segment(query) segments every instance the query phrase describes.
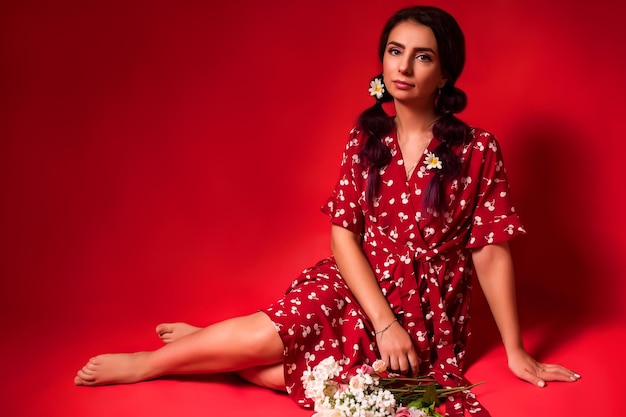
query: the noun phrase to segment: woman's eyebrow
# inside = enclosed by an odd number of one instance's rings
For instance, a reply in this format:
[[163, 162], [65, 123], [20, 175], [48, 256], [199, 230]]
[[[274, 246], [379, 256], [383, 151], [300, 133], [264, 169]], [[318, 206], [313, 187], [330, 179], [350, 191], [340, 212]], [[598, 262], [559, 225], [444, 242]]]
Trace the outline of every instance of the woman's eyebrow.
[[[433, 49], [429, 47], [417, 47], [412, 49], [414, 50], [412, 51], [419, 52], [431, 52], [431, 53], [436, 55], [436, 51]], [[388, 45], [393, 45], [401, 48], [406, 49], [406, 46], [401, 43], [394, 41], [390, 41], [389, 40]]]

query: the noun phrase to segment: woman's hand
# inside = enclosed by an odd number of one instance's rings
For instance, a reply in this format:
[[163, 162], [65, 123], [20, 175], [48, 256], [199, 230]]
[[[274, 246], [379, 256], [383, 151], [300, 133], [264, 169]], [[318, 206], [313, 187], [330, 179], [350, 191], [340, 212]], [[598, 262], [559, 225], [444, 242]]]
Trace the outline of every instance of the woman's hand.
[[580, 375], [560, 365], [552, 364], [545, 364], [538, 362], [522, 349], [520, 349], [508, 355], [508, 364], [510, 369], [515, 375], [521, 379], [539, 387], [545, 387], [547, 381], [553, 381], [576, 382], [580, 377]]
[[414, 377], [418, 376], [420, 360], [414, 347], [410, 336], [402, 326], [396, 320], [390, 324], [388, 328], [377, 329], [376, 339], [381, 359], [386, 362], [390, 371]]
[[417, 375], [419, 368], [419, 359], [409, 335], [396, 320], [388, 301], [383, 294], [371, 266], [362, 249], [360, 236], [338, 225], [333, 225], [331, 231], [331, 247], [337, 264], [343, 278], [373, 325], [376, 332], [376, 339], [381, 358], [385, 362], [390, 370], [404, 374]]

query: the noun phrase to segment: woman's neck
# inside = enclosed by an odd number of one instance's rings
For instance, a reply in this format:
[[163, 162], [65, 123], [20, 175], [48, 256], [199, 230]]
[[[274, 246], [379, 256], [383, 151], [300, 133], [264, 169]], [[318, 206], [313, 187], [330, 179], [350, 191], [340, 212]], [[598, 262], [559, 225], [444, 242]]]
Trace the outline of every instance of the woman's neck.
[[397, 102], [395, 103], [396, 115], [395, 121], [398, 132], [406, 138], [413, 136], [422, 136], [425, 134], [430, 134], [434, 123], [438, 117], [433, 106], [428, 108], [429, 109], [424, 110], [406, 106]]

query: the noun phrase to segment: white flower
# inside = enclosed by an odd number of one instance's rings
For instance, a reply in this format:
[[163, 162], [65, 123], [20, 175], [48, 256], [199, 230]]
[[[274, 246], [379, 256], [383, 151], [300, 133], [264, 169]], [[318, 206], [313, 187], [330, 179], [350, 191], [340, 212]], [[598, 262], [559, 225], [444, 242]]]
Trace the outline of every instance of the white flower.
[[373, 369], [368, 366], [364, 366], [357, 370], [355, 375], [350, 379], [348, 384], [341, 383], [334, 380], [342, 372], [342, 367], [332, 356], [323, 360], [311, 370], [310, 368], [305, 371], [302, 378], [306, 396], [315, 402], [314, 409], [316, 413], [313, 417], [390, 417], [395, 414], [396, 402], [392, 393], [378, 386], [378, 379], [372, 376]]
[[363, 390], [365, 386], [365, 382], [364, 378], [358, 375], [356, 375], [351, 378], [349, 382], [350, 389], [353, 391], [359, 391]]
[[377, 359], [372, 365], [373, 368], [375, 372], [379, 373], [384, 372], [387, 370], [387, 366], [385, 362], [386, 361], [380, 360], [382, 359]]
[[442, 164], [440, 159], [433, 152], [429, 152], [426, 157], [424, 161], [425, 164], [427, 164], [426, 168], [429, 169], [442, 169]]
[[368, 90], [371, 96], [376, 96], [377, 100], [382, 98], [385, 91], [384, 86], [381, 79], [377, 78], [376, 78], [370, 82], [370, 86], [369, 90]]
[[336, 382], [332, 380], [327, 380], [324, 385], [323, 394], [328, 397], [333, 397], [339, 390], [339, 384]]

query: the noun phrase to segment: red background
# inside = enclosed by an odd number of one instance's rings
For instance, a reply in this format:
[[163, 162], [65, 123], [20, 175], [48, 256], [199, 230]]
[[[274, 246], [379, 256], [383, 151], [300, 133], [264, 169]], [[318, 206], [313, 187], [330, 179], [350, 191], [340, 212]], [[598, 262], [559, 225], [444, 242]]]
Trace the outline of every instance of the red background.
[[[0, 307], [2, 314], [0, 413], [5, 416], [209, 415], [306, 416], [288, 398], [224, 376], [156, 381], [139, 385], [86, 389], [72, 386], [73, 375], [92, 354], [158, 348], [152, 327], [162, 321], [183, 320], [202, 325], [230, 316], [252, 312], [277, 298], [301, 269], [328, 255], [328, 223], [319, 210], [334, 184], [343, 145], [357, 113], [372, 103], [367, 91], [369, 79], [380, 70], [376, 55], [379, 30], [392, 12], [409, 4], [405, 1], [193, 1], [112, 1], [104, 2], [12, 0], [0, 4]], [[432, 1], [456, 16], [467, 36], [467, 67], [458, 84], [470, 97], [463, 118], [498, 135], [503, 147], [515, 199], [530, 234], [512, 242], [518, 278], [520, 313], [528, 350], [543, 360], [561, 362], [582, 374], [582, 381], [539, 389], [519, 381], [507, 370], [505, 357], [483, 299], [476, 298], [476, 322], [468, 377], [486, 383], [475, 390], [494, 416], [567, 416], [590, 411], [599, 415], [624, 415], [623, 358], [625, 352], [624, 183], [624, 7], [602, 0], [592, 2], [492, 1]]]

